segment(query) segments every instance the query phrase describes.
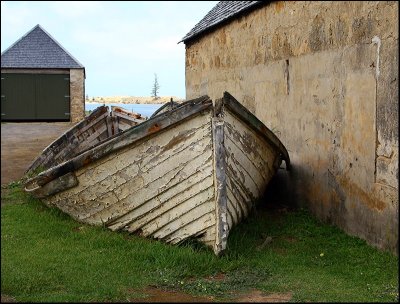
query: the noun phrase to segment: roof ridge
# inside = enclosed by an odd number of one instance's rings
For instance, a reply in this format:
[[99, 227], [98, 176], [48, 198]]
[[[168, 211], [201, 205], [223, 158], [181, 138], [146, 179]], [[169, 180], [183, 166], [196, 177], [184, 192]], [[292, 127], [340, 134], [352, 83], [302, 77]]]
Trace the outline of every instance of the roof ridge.
[[9, 47], [1, 53], [1, 67], [4, 68], [80, 68], [84, 68], [83, 64], [80, 62], [69, 52], [48, 32], [39, 24], [37, 24]]
[[35, 28], [38, 27], [50, 37], [62, 50], [66, 53], [79, 65], [83, 68], [84, 66], [73, 56], [61, 45], [58, 41], [43, 28], [42, 28], [39, 23]]
[[35, 28], [39, 27], [41, 28], [39, 24], [37, 24], [37, 25], [27, 32], [16, 41], [10, 46], [1, 53], [1, 56], [7, 52], [7, 51], [13, 47], [19, 42], [31, 33]]

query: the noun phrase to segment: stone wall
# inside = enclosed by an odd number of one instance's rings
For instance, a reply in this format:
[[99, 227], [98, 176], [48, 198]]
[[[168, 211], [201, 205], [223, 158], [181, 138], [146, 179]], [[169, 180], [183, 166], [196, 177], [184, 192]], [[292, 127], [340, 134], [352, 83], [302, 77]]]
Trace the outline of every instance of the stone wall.
[[224, 91], [228, 91], [276, 133], [288, 150], [293, 164], [293, 171], [281, 177], [293, 201], [302, 206], [307, 206], [317, 217], [340, 227], [350, 234], [363, 238], [373, 245], [398, 253], [398, 21], [398, 2], [364, 1], [344, 2], [340, 1], [290, 2], [279, 1], [263, 6], [248, 14], [237, 18], [217, 29], [186, 44], [186, 99], [194, 98], [207, 93], [212, 99], [221, 97]]
[[84, 108], [85, 110], [85, 78], [84, 69], [70, 69], [70, 104], [71, 122], [74, 123], [78, 122], [83, 119], [84, 119], [85, 115]]

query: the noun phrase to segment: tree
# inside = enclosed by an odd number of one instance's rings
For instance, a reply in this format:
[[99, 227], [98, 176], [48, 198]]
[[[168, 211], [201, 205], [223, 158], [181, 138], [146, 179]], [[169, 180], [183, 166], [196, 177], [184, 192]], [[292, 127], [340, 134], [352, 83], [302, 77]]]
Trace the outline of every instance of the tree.
[[151, 96], [155, 98], [153, 99], [157, 99], [159, 98], [158, 96], [159, 88], [160, 88], [157, 77], [157, 74], [153, 74], [155, 75], [155, 77], [151, 93]]

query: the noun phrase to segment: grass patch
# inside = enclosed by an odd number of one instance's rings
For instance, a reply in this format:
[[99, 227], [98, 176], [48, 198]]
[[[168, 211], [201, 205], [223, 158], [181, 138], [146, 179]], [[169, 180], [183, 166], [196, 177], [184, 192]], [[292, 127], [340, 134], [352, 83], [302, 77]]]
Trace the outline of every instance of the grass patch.
[[32, 199], [28, 196], [27, 196], [25, 192], [21, 191], [22, 183], [21, 181], [14, 181], [6, 185], [2, 185], [1, 188], [1, 204], [2, 206], [8, 204], [21, 204], [29, 202]]
[[[259, 210], [233, 229], [228, 240], [228, 250], [224, 256], [217, 258], [211, 250], [192, 241], [176, 246], [123, 233], [115, 233], [101, 227], [93, 227], [76, 222], [57, 209], [51, 208], [25, 194], [17, 182], [2, 188], [1, 237], [1, 293], [24, 302], [62, 302], [71, 301], [82, 302], [127, 301], [146, 287], [151, 286], [186, 292], [195, 295], [213, 296], [216, 300], [232, 299], [240, 292], [255, 288], [267, 293], [292, 292], [292, 301], [331, 302], [398, 302], [398, 257], [371, 247], [361, 240], [347, 235], [336, 228], [319, 222], [302, 209], [281, 213], [271, 210]], [[273, 239], [265, 245], [266, 237]]]

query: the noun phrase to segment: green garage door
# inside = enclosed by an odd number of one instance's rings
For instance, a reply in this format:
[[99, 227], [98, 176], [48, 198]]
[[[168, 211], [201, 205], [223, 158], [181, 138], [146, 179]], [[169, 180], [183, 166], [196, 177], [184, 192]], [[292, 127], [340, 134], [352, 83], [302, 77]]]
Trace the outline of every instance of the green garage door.
[[1, 121], [70, 121], [69, 74], [13, 74], [1, 73]]

